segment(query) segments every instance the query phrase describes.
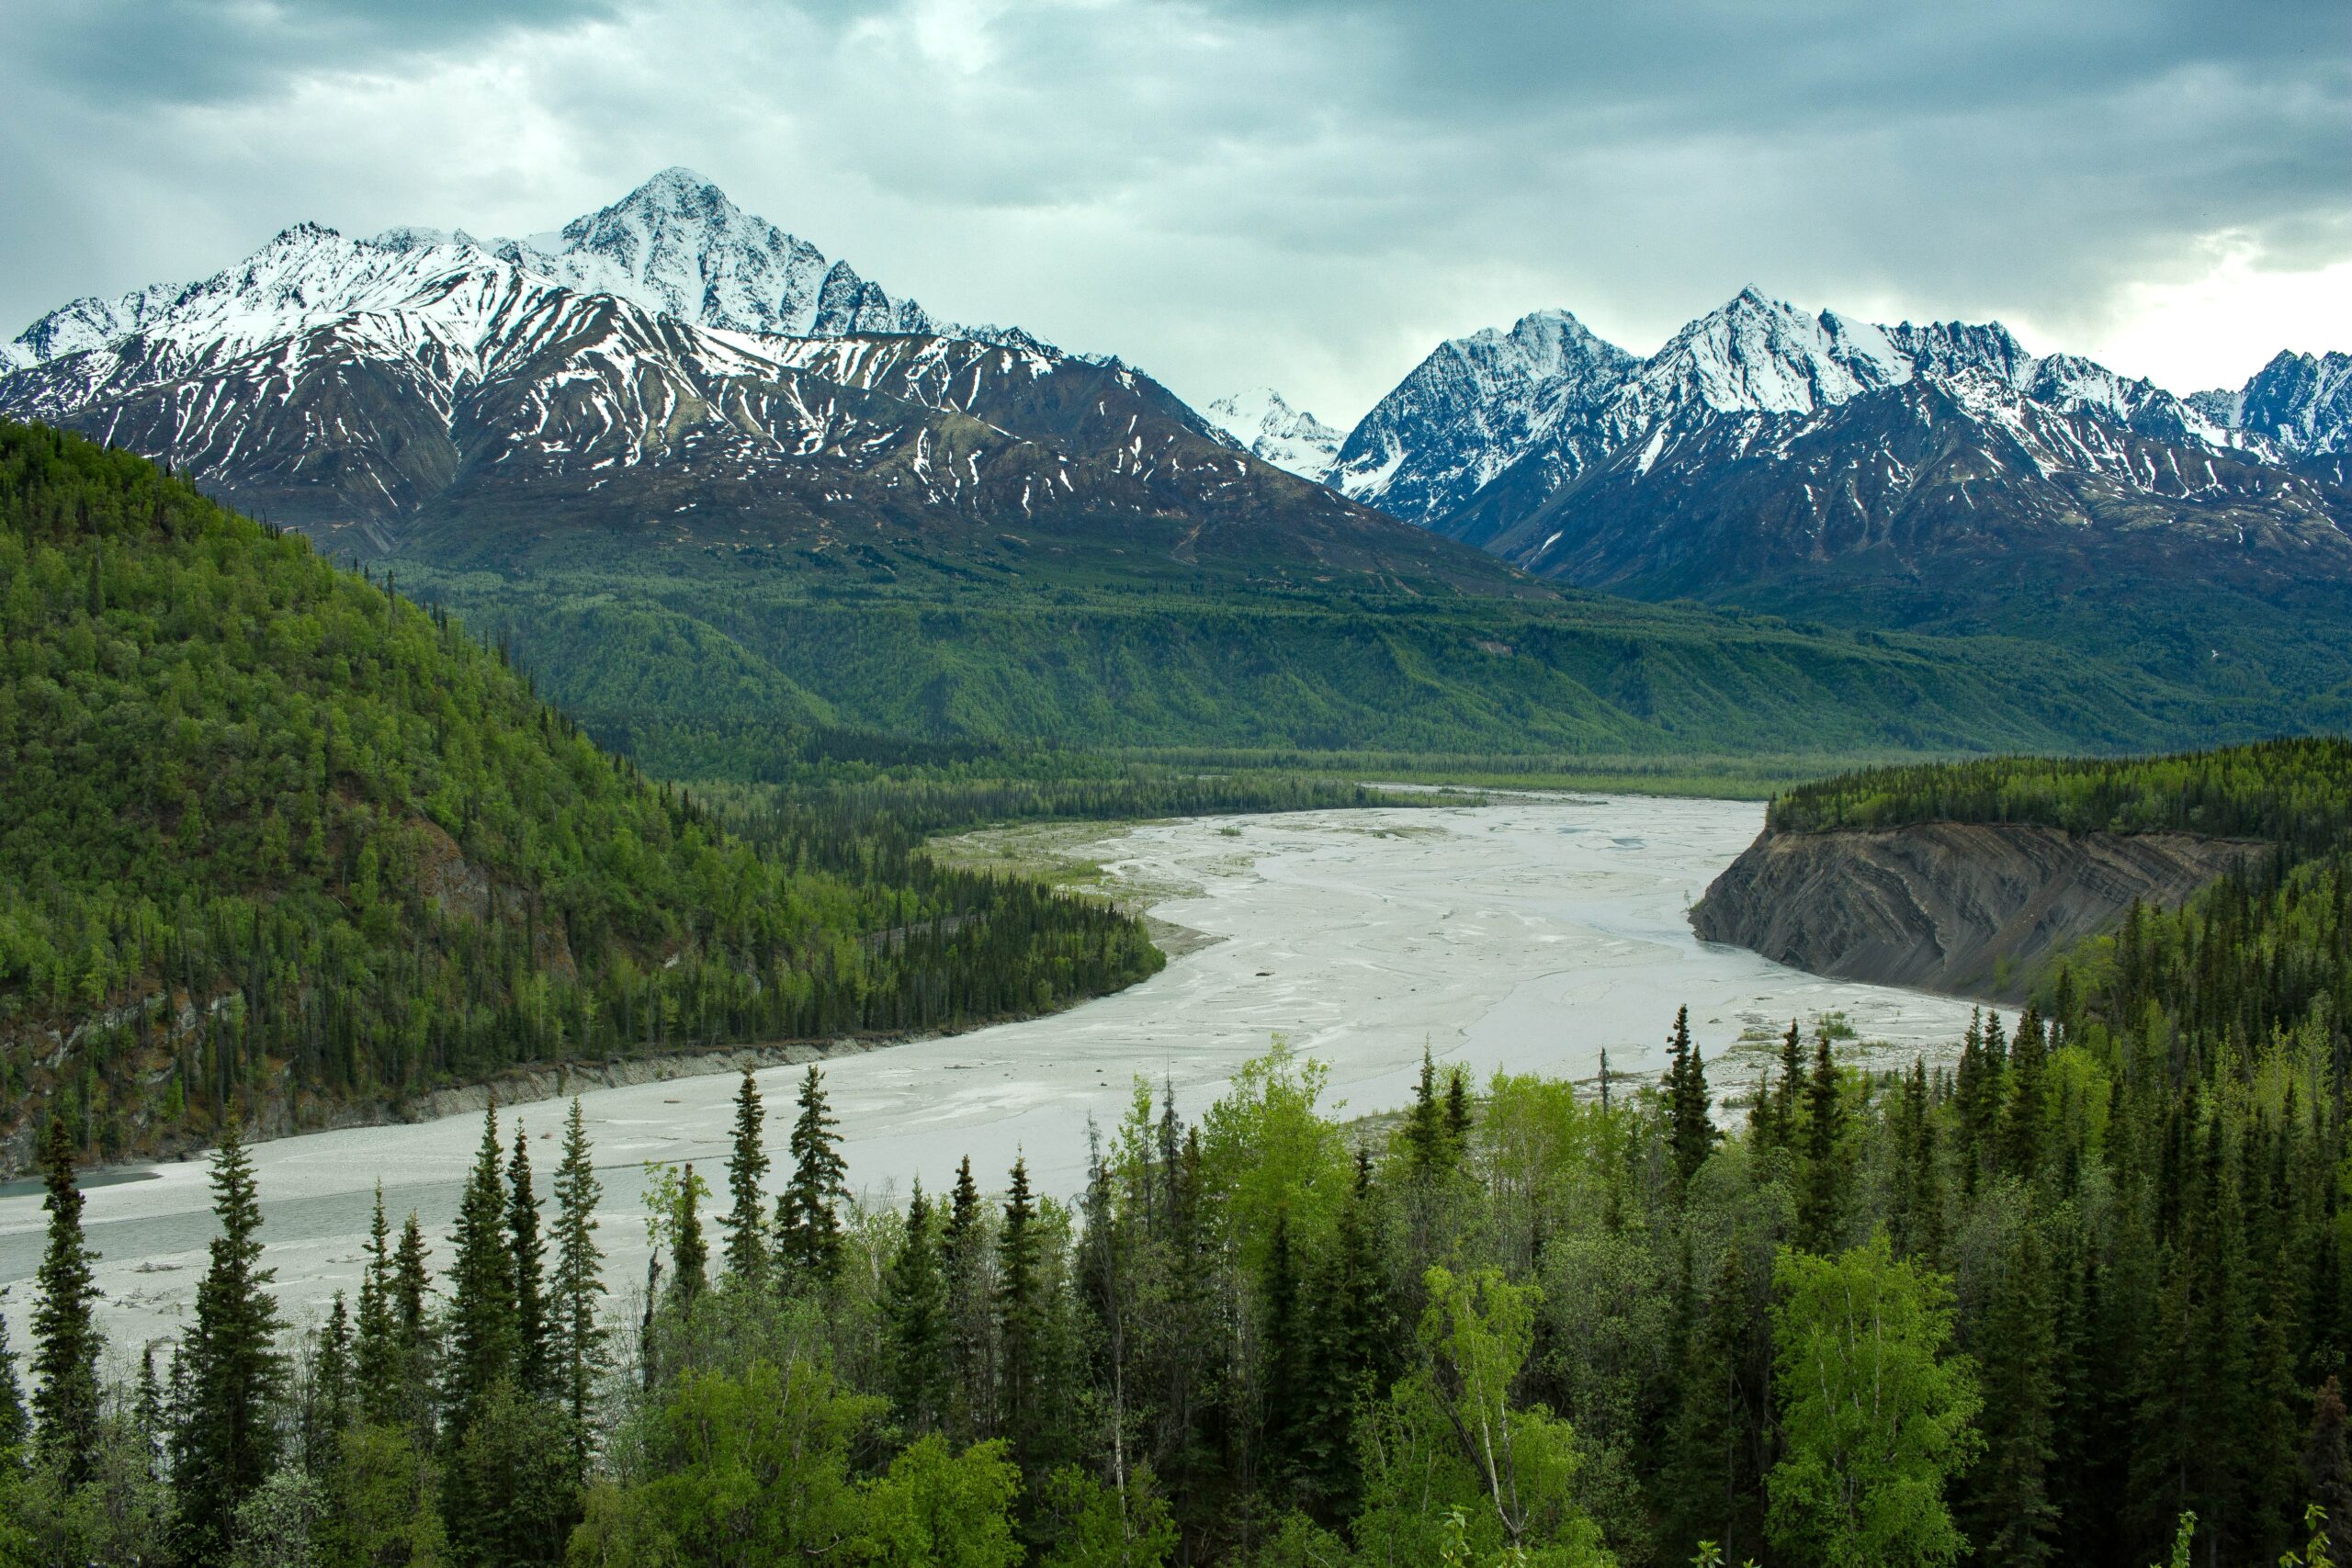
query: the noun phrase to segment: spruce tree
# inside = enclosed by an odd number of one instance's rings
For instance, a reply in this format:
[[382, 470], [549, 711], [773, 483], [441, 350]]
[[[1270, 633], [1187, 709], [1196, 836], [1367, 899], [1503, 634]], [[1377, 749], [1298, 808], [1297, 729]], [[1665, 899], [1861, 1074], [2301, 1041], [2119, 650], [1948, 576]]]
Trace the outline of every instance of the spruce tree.
[[1696, 1313], [1680, 1350], [1678, 1407], [1669, 1413], [1659, 1487], [1676, 1561], [1683, 1561], [1701, 1540], [1714, 1540], [1727, 1562], [1748, 1561], [1762, 1554], [1765, 1535], [1764, 1477], [1770, 1455], [1771, 1420], [1770, 1342], [1754, 1279], [1741, 1247], [1727, 1247], [1701, 1312]]
[[765, 1201], [763, 1183], [771, 1164], [763, 1142], [764, 1112], [752, 1069], [746, 1066], [736, 1099], [733, 1140], [727, 1169], [731, 1207], [720, 1223], [727, 1235], [725, 1256], [729, 1274], [748, 1284], [765, 1278], [768, 1258], [765, 1235]]
[[1015, 1158], [998, 1241], [998, 1325], [1000, 1347], [1000, 1425], [1012, 1459], [1027, 1475], [1039, 1469], [1049, 1413], [1046, 1407], [1048, 1307], [1043, 1238], [1037, 1228], [1037, 1213], [1023, 1157]]
[[[150, 1481], [160, 1479], [170, 1427], [169, 1415], [155, 1365], [154, 1348], [152, 1342], [141, 1347], [141, 1368], [134, 1398], [133, 1417], [141, 1461], [141, 1473]], [[5, 1453], [7, 1444], [0, 1438], [0, 1453]], [[5, 1412], [0, 1412], [0, 1420], [5, 1420]]]
[[671, 1225], [672, 1251], [671, 1295], [683, 1306], [691, 1307], [707, 1289], [708, 1250], [699, 1215], [699, 1199], [706, 1187], [690, 1162], [684, 1166]]
[[431, 1293], [430, 1254], [418, 1214], [413, 1210], [406, 1218], [393, 1258], [390, 1301], [400, 1355], [400, 1403], [404, 1419], [420, 1434], [429, 1433], [435, 1414], [435, 1389], [439, 1378], [440, 1343], [429, 1302]]
[[28, 1418], [17, 1370], [17, 1357], [9, 1343], [6, 1316], [0, 1314], [0, 1480], [21, 1457], [28, 1434]]
[[1473, 1120], [1469, 1103], [1466, 1075], [1460, 1066], [1450, 1069], [1444, 1106], [1443, 1134], [1450, 1157], [1458, 1161], [1467, 1147]]
[[1782, 1146], [1793, 1145], [1805, 1078], [1804, 1053], [1798, 1021], [1792, 1018], [1781, 1041], [1780, 1058], [1781, 1075], [1774, 1095], [1774, 1122], [1777, 1139]]
[[1712, 1151], [1719, 1134], [1713, 1120], [1713, 1098], [1705, 1077], [1703, 1057], [1691, 1040], [1686, 1007], [1679, 1009], [1669, 1043], [1669, 1066], [1667, 1084], [1670, 1126], [1669, 1143], [1676, 1171], [1678, 1191], [1684, 1190]]
[[1412, 1106], [1398, 1134], [1409, 1170], [1423, 1177], [1449, 1167], [1444, 1111], [1438, 1093], [1436, 1073], [1430, 1047], [1425, 1040], [1424, 1054]]
[[1797, 1207], [1798, 1243], [1803, 1248], [1825, 1255], [1836, 1250], [1844, 1205], [1845, 1181], [1843, 1136], [1844, 1123], [1839, 1078], [1832, 1056], [1828, 1033], [1826, 1028], [1817, 1032], [1814, 1066], [1805, 1089], [1805, 1158], [1800, 1179]]
[[1369, 1150], [1356, 1151], [1354, 1179], [1338, 1216], [1329, 1263], [1317, 1280], [1306, 1384], [1308, 1429], [1299, 1443], [1313, 1487], [1328, 1505], [1343, 1511], [1359, 1492], [1357, 1416], [1385, 1395], [1394, 1363], [1396, 1326], [1374, 1206], [1372, 1161]]
[[486, 1111], [481, 1144], [460, 1199], [452, 1237], [443, 1396], [451, 1442], [459, 1439], [492, 1389], [516, 1371], [517, 1311], [513, 1254], [506, 1228], [507, 1206], [502, 1148], [494, 1106]]
[[390, 1230], [380, 1179], [376, 1186], [368, 1244], [359, 1290], [355, 1353], [355, 1373], [361, 1408], [368, 1421], [390, 1423], [401, 1418], [403, 1395], [402, 1348], [393, 1311], [393, 1283]]
[[2352, 1564], [2352, 1452], [2347, 1452], [2346, 1409], [2339, 1380], [2332, 1374], [2321, 1386], [2313, 1401], [2312, 1413], [2304, 1441], [2301, 1462], [2304, 1495], [2326, 1514], [2331, 1552], [2340, 1564]]
[[301, 1416], [303, 1467], [314, 1477], [323, 1476], [335, 1461], [339, 1436], [350, 1423], [356, 1404], [354, 1330], [345, 1297], [339, 1290], [333, 1297], [329, 1316], [316, 1336]]
[[2036, 1010], [2029, 1007], [2019, 1021], [2005, 1076], [2004, 1098], [1998, 1117], [2000, 1169], [2023, 1180], [2032, 1181], [2039, 1168], [2043, 1131], [2043, 1077], [2046, 1053], [2043, 1026]]
[[1972, 1536], [1988, 1561], [2035, 1568], [2057, 1561], [2054, 1544], [2061, 1520], [2050, 1493], [2060, 1393], [2052, 1329], [2056, 1305], [2039, 1223], [2029, 1211], [2008, 1249], [1976, 1339], [1984, 1409], [1979, 1423], [1986, 1446], [1970, 1478]]
[[947, 1399], [947, 1292], [937, 1225], [918, 1178], [913, 1185], [904, 1232], [887, 1277], [885, 1304], [891, 1353], [889, 1374], [894, 1414], [910, 1438], [943, 1430]]
[[968, 1443], [997, 1432], [993, 1358], [995, 1298], [989, 1274], [985, 1220], [968, 1155], [960, 1160], [943, 1236], [943, 1266], [948, 1294], [948, 1352], [952, 1402], [949, 1417], [959, 1441]]
[[74, 1183], [73, 1148], [62, 1118], [51, 1117], [43, 1154], [44, 1207], [49, 1215], [46, 1251], [36, 1276], [37, 1299], [32, 1320], [33, 1415], [39, 1452], [56, 1466], [68, 1487], [77, 1487], [90, 1477], [99, 1438], [98, 1358], [103, 1339], [93, 1314], [98, 1296], [92, 1268], [96, 1256], [87, 1247], [82, 1225], [84, 1197]]
[[520, 1391], [535, 1398], [553, 1393], [552, 1356], [545, 1281], [545, 1247], [539, 1221], [540, 1211], [528, 1154], [527, 1136], [518, 1118], [514, 1151], [508, 1168], [507, 1235], [512, 1257], [515, 1295], [516, 1371]]
[[1308, 1350], [1301, 1301], [1300, 1270], [1286, 1205], [1276, 1212], [1260, 1280], [1261, 1416], [1268, 1472], [1280, 1478], [1296, 1474], [1302, 1457], [1298, 1444], [1309, 1427]]
[[261, 1267], [260, 1213], [252, 1166], [243, 1144], [240, 1121], [232, 1111], [224, 1124], [211, 1168], [214, 1211], [222, 1231], [210, 1244], [208, 1270], [196, 1290], [194, 1322], [180, 1350], [187, 1375], [187, 1407], [175, 1431], [173, 1478], [178, 1502], [175, 1534], [181, 1562], [189, 1568], [208, 1568], [228, 1561], [237, 1511], [272, 1472], [279, 1446], [273, 1415], [281, 1396], [286, 1369], [277, 1343], [281, 1325], [276, 1302], [269, 1292], [275, 1271]]
[[607, 1330], [603, 1324], [598, 1298], [606, 1293], [601, 1276], [603, 1255], [594, 1239], [601, 1187], [595, 1176], [580, 1100], [573, 1098], [569, 1114], [561, 1159], [554, 1179], [556, 1260], [550, 1302], [558, 1389], [572, 1421], [576, 1449], [575, 1476], [585, 1469], [588, 1428], [595, 1381], [606, 1364]]
[[838, 1151], [838, 1124], [830, 1113], [819, 1068], [809, 1066], [798, 1094], [798, 1112], [788, 1145], [796, 1169], [778, 1204], [778, 1255], [791, 1275], [795, 1288], [808, 1288], [831, 1282], [838, 1265], [842, 1239], [836, 1205], [848, 1197], [844, 1162]]

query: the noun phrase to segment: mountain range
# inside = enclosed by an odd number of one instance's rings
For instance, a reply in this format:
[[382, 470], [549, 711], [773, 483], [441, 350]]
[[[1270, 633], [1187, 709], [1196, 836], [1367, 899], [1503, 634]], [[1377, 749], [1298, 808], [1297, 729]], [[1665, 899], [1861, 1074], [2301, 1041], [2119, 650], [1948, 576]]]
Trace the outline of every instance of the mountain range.
[[[1345, 434], [1263, 387], [1194, 408], [1117, 357], [1070, 353], [1018, 329], [946, 323], [677, 168], [559, 230], [514, 241], [404, 227], [360, 240], [301, 223], [210, 278], [65, 304], [0, 349], [0, 413], [51, 423], [168, 461], [224, 501], [309, 532], [334, 550], [537, 592], [566, 571], [566, 615], [648, 574], [760, 568], [815, 592], [928, 585], [951, 599], [984, 590], [1455, 595], [1560, 604], [1563, 587], [1653, 601], [1691, 599], [1859, 630], [2001, 635], [2140, 671], [2265, 727], [2352, 705], [2352, 360], [2282, 353], [2241, 389], [2181, 397], [2071, 355], [2033, 355], [2000, 324], [1881, 325], [1744, 291], [1643, 357], [1607, 343], [1563, 310], [1442, 344]], [[749, 637], [747, 613], [717, 629], [707, 593], [660, 608], [695, 618], [682, 642]]]

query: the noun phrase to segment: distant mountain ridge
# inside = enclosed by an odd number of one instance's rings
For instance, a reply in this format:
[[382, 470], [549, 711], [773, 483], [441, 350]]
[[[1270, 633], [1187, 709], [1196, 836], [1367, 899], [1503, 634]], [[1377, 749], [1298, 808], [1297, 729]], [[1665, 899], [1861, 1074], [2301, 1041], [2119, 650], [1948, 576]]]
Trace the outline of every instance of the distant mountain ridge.
[[[0, 412], [57, 423], [173, 463], [224, 499], [371, 554], [420, 547], [451, 558], [511, 564], [549, 548], [824, 547], [856, 529], [929, 538], [962, 556], [1019, 550], [1001, 531], [1092, 517], [1169, 536], [1152, 555], [1288, 562], [1284, 571], [1394, 570], [1507, 592], [1528, 591], [1508, 570], [1358, 506], [1276, 466], [1116, 358], [1070, 355], [1017, 330], [942, 324], [682, 170], [671, 170], [553, 235], [503, 242], [410, 227], [359, 240], [311, 223], [288, 228], [246, 260], [193, 285], [73, 302], [21, 333], [0, 381]], [[1079, 547], [1133, 552], [1097, 527]], [[1311, 440], [1319, 425], [1291, 420], [1290, 435]]]
[[1272, 388], [1259, 387], [1216, 399], [1204, 406], [1204, 413], [1242, 449], [1271, 464], [1302, 477], [1320, 481], [1335, 461], [1344, 434], [1304, 410], [1295, 408]]

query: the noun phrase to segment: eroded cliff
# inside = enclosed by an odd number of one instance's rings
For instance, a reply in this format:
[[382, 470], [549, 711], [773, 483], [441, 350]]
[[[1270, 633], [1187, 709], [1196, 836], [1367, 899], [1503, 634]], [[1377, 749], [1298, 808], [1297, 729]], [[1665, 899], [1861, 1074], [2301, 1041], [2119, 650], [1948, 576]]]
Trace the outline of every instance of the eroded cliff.
[[2008, 1001], [2018, 1001], [2041, 959], [2059, 948], [2114, 926], [2133, 900], [2176, 906], [2240, 861], [2264, 852], [2260, 844], [2167, 834], [2074, 833], [2026, 825], [1929, 823], [1888, 829], [1805, 833], [1768, 830], [1714, 881], [1690, 918], [1701, 939], [1747, 947], [1776, 961], [1827, 976]]

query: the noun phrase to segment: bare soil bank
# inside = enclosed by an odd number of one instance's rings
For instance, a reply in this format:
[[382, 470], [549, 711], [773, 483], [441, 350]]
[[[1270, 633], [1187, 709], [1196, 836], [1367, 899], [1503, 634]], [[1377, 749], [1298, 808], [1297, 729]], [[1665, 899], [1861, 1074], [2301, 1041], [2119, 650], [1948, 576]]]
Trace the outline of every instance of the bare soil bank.
[[1766, 831], [1715, 879], [1690, 918], [1702, 940], [1745, 947], [1781, 963], [1830, 976], [2011, 1002], [2020, 1001], [2041, 961], [2055, 950], [2115, 926], [2133, 900], [2175, 907], [2263, 846], [2169, 834], [2080, 834], [2029, 826], [1933, 823], [1884, 830], [1804, 833]]

